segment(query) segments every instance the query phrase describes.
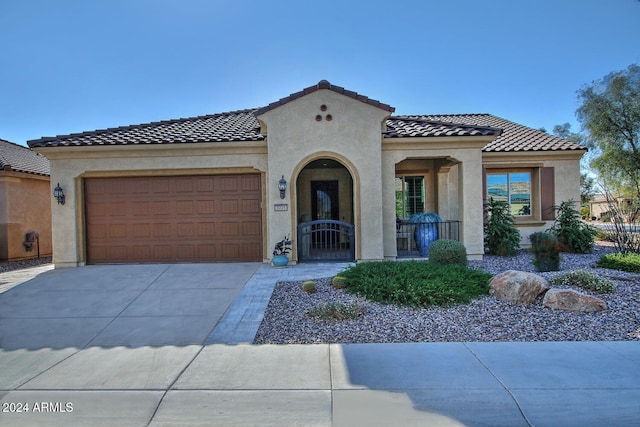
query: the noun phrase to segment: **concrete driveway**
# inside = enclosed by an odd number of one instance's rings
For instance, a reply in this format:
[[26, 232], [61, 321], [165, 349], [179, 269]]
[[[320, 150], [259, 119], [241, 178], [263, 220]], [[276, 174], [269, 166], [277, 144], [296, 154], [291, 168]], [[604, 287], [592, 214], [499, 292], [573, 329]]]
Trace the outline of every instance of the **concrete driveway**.
[[259, 267], [259, 263], [222, 263], [218, 264], [192, 264], [110, 265], [46, 271], [29, 282], [11, 289], [0, 296], [0, 348], [7, 350], [51, 348], [56, 349], [93, 347], [187, 346], [193, 344], [201, 345], [208, 336], [247, 282]]

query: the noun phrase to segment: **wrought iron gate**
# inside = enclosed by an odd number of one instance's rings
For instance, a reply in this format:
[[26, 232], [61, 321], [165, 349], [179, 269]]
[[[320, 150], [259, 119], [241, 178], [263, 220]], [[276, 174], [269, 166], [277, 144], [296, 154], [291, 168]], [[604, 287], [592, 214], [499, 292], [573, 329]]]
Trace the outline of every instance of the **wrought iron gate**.
[[353, 261], [355, 258], [355, 240], [354, 225], [339, 221], [333, 220], [318, 220], [299, 224], [297, 228], [297, 239], [298, 261], [303, 262], [338, 261]]

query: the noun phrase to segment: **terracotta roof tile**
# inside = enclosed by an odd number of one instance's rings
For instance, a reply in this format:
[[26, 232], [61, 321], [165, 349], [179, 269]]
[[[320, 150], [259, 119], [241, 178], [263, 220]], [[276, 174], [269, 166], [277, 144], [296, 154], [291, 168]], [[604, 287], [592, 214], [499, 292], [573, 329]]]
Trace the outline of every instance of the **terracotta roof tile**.
[[487, 126], [469, 125], [461, 123], [456, 123], [431, 120], [419, 116], [413, 117], [392, 117], [387, 120], [387, 131], [383, 133], [385, 138], [427, 137], [456, 136], [493, 136], [502, 134], [502, 129]]
[[254, 109], [238, 111], [189, 118], [185, 118], [112, 128], [85, 132], [53, 137], [46, 137], [28, 142], [29, 147], [74, 146], [103, 145], [167, 144], [234, 141], [258, 141], [263, 140], [264, 136], [260, 134], [260, 126], [253, 114]]
[[[419, 132], [418, 122], [422, 121], [425, 125], [424, 134], [415, 136], [442, 136], [429, 131], [429, 123], [445, 122], [450, 125], [454, 123], [462, 124], [466, 127], [472, 127], [502, 129], [500, 136], [494, 141], [483, 148], [484, 152], [509, 152], [532, 151], [548, 151], [587, 150], [586, 147], [541, 131], [489, 114], [450, 114], [446, 115], [417, 115], [392, 117], [387, 121], [388, 127], [390, 123], [396, 129], [414, 129], [413, 132]], [[397, 136], [392, 133], [384, 137], [405, 137], [414, 135], [406, 135], [401, 132]]]
[[254, 114], [258, 116], [294, 100], [300, 97], [314, 92], [321, 89], [327, 89], [373, 106], [390, 112], [394, 112], [395, 108], [376, 100], [371, 99], [354, 91], [346, 90], [345, 88], [331, 84], [326, 80], [322, 80], [315, 85], [306, 88], [301, 91], [292, 94], [257, 110]]
[[23, 146], [1, 139], [0, 140], [0, 170], [7, 169], [14, 171], [49, 176], [50, 174], [50, 164], [48, 159], [37, 153]]
[[[393, 108], [322, 80], [316, 85], [291, 95], [260, 109], [250, 109], [224, 113], [120, 127], [73, 134], [64, 136], [47, 137], [27, 142], [32, 147], [150, 144], [166, 144], [235, 141], [262, 141], [266, 137], [260, 134], [260, 127], [256, 117], [266, 111], [321, 88], [326, 88], [393, 112]], [[497, 136], [496, 140], [483, 148], [484, 152], [587, 150], [583, 146], [525, 126], [488, 114], [450, 114], [448, 115], [427, 115], [393, 116], [387, 120], [387, 130], [381, 135], [385, 138], [429, 137], [458, 136]]]

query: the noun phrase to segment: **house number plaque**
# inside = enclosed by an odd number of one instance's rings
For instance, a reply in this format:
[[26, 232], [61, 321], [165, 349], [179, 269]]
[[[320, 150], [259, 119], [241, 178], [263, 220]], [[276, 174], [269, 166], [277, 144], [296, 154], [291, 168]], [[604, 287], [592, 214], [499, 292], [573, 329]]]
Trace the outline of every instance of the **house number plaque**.
[[288, 211], [288, 204], [274, 204], [274, 211]]

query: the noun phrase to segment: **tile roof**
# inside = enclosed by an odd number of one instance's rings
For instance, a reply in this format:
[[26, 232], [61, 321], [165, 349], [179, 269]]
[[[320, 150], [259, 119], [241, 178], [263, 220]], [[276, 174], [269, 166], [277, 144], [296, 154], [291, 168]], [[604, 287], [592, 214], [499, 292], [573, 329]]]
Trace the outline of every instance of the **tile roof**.
[[[323, 80], [317, 84], [259, 109], [249, 109], [224, 113], [113, 128], [53, 137], [46, 137], [28, 142], [30, 147], [161, 144], [237, 141], [261, 141], [265, 139], [265, 135], [260, 134], [260, 126], [256, 117], [268, 111], [307, 94], [322, 89], [331, 90], [393, 113], [394, 108]], [[576, 150], [587, 150], [583, 146], [531, 128], [488, 114], [449, 114], [447, 115], [420, 115], [392, 116], [387, 119], [387, 130], [381, 135], [385, 138], [429, 137], [456, 136], [497, 136], [496, 140], [483, 148], [485, 152], [557, 151]]]
[[408, 117], [391, 117], [386, 121], [387, 131], [383, 133], [383, 137], [388, 138], [427, 137], [456, 136], [496, 136], [501, 135], [502, 129], [486, 126], [469, 125], [460, 122], [456, 123], [433, 120], [419, 116], [412, 116]]
[[483, 152], [510, 152], [555, 151], [587, 150], [586, 147], [541, 131], [489, 114], [450, 114], [446, 115], [423, 115], [392, 117], [391, 119], [412, 123], [416, 120], [435, 121], [454, 123], [461, 123], [472, 126], [489, 127], [502, 129], [502, 134], [495, 140], [483, 148]]
[[50, 164], [48, 159], [37, 153], [23, 146], [1, 139], [0, 140], [0, 170], [7, 169], [14, 171], [49, 176], [50, 174]]
[[224, 113], [163, 121], [98, 130], [53, 137], [47, 137], [27, 142], [30, 147], [78, 146], [103, 145], [162, 144], [237, 141], [257, 141], [264, 140], [265, 136], [260, 134], [260, 126], [253, 113], [256, 109], [249, 109]]
[[369, 98], [356, 92], [348, 90], [339, 86], [333, 85], [326, 80], [322, 80], [315, 85], [306, 88], [301, 91], [292, 94], [257, 110], [254, 114], [258, 116], [303, 96], [321, 89], [327, 89], [332, 91], [357, 100], [381, 109], [386, 110], [392, 113], [396, 110], [391, 106]]

